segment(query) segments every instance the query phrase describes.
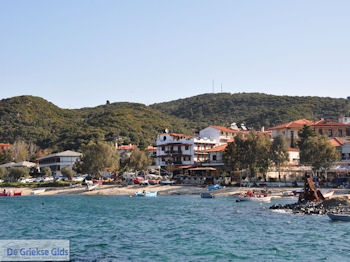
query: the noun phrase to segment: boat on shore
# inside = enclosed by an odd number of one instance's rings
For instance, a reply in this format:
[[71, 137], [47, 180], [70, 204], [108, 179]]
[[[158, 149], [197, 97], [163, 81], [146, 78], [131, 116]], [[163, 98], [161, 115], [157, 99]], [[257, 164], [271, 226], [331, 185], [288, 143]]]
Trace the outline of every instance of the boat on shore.
[[92, 181], [86, 181], [87, 189], [87, 191], [91, 191], [99, 187], [101, 183], [95, 183]]
[[45, 189], [36, 189], [38, 190], [34, 190], [30, 193], [33, 195], [37, 195], [45, 192]]
[[345, 221], [350, 222], [350, 214], [337, 214], [329, 213], [327, 214], [330, 219], [334, 221]]
[[271, 200], [271, 196], [266, 195], [268, 194], [258, 193], [253, 193], [250, 191], [246, 192], [248, 193], [240, 193], [232, 195], [236, 198], [236, 202], [246, 201], [263, 202], [270, 202]]
[[202, 193], [200, 194], [201, 198], [214, 198], [214, 196], [212, 194], [208, 193]]
[[139, 192], [135, 193], [135, 196], [138, 197], [157, 197], [157, 195], [158, 191], [154, 191], [150, 192], [146, 191], [142, 191], [144, 192]]
[[214, 184], [216, 185], [209, 186], [208, 189], [209, 191], [216, 190], [220, 189], [221, 188], [220, 184]]
[[326, 188], [325, 190], [321, 190], [321, 192], [325, 199], [327, 199], [331, 197], [332, 195], [333, 197], [334, 191], [335, 190], [329, 189], [327, 190]]
[[0, 193], [0, 196], [21, 196], [22, 194], [22, 192], [13, 192], [12, 190], [7, 192], [5, 191]]

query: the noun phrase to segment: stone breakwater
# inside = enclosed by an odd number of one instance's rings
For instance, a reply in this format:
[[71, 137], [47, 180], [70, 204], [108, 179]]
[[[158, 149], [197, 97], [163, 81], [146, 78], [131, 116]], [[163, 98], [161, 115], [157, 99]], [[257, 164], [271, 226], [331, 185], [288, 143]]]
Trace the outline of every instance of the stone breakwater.
[[270, 209], [278, 209], [283, 210], [290, 211], [295, 214], [307, 214], [311, 215], [314, 214], [321, 215], [325, 215], [328, 213], [340, 214], [345, 213], [350, 213], [350, 200], [346, 197], [339, 197], [326, 200], [322, 202], [314, 202], [296, 203], [283, 205], [279, 204], [276, 204], [270, 207]]

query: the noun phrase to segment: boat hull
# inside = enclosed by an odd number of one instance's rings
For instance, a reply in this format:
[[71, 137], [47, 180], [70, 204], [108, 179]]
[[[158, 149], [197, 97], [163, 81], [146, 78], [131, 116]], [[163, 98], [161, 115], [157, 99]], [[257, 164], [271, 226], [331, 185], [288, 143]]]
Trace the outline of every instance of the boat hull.
[[350, 222], [350, 215], [338, 215], [330, 213], [327, 214], [330, 219], [336, 221], [345, 221]]
[[151, 191], [153, 192], [135, 193], [136, 198], [137, 197], [157, 197], [157, 193], [159, 192], [156, 191]]
[[214, 198], [214, 196], [209, 193], [202, 193], [200, 194], [201, 198]]

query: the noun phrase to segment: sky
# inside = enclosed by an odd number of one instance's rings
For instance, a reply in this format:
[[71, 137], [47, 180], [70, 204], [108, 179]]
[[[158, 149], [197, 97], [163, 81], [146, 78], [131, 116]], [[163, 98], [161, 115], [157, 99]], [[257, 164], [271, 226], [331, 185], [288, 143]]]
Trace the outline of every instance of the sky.
[[247, 1], [229, 0], [177, 0], [171, 1], [157, 0], [49, 0], [0, 0], [0, 99], [22, 95], [40, 96], [63, 108], [77, 108], [103, 104], [108, 100], [112, 102], [128, 101], [149, 104], [193, 96], [204, 93], [222, 92], [257, 92], [281, 95], [346, 97], [350, 95], [350, 1], [300, 0], [251, 0]]

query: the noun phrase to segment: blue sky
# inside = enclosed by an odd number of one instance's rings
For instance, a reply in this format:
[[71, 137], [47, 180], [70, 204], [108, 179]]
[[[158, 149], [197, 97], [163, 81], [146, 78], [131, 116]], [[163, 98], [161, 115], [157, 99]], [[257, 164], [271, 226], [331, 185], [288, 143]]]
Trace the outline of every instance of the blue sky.
[[123, 101], [138, 102], [148, 104], [212, 92], [212, 80], [217, 93], [222, 83], [224, 92], [258, 92], [288, 95], [310, 95], [340, 97], [349, 96], [350, 76], [350, 18], [349, 13], [350, 1], [294, 0], [255, 0], [246, 1], [222, 0], [178, 0], [170, 1], [136, 0], [126, 1], [81, 0], [38, 1], [1, 0], [0, 8], [0, 99], [24, 94], [40, 96], [62, 107], [75, 108], [104, 104], [107, 99], [112, 102]]

